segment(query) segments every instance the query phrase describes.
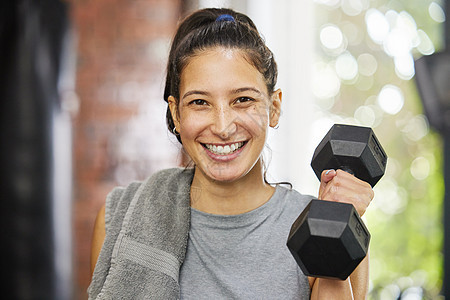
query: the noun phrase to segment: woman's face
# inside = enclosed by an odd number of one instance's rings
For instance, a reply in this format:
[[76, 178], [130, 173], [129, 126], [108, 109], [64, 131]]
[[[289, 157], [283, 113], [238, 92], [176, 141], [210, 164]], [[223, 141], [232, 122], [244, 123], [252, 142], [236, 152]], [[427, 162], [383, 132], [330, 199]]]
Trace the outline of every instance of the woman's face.
[[269, 96], [263, 75], [247, 61], [242, 50], [216, 47], [201, 52], [191, 58], [181, 74], [180, 87], [180, 97], [178, 107], [173, 97], [169, 97], [169, 104], [176, 127], [186, 151], [202, 174], [210, 179], [227, 182], [236, 180], [243, 177], [254, 167], [260, 156], [266, 141], [268, 126], [274, 126], [278, 123], [281, 101], [281, 91], [277, 91]]

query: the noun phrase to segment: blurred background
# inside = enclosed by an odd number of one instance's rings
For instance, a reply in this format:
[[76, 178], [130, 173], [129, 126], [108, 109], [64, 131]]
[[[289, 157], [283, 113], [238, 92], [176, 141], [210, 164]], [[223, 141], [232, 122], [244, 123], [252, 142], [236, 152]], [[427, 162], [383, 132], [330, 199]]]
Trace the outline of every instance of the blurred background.
[[450, 251], [448, 233], [450, 214], [445, 195], [450, 169], [448, 164], [450, 129], [450, 59], [447, 51], [450, 39], [445, 13], [447, 3], [443, 0], [314, 0], [307, 1], [233, 0], [226, 1], [174, 0], [19, 0], [2, 2], [0, 23], [1, 101], [1, 168], [2, 293], [9, 299], [86, 299], [90, 276], [89, 263], [90, 243], [95, 216], [112, 187], [143, 179], [162, 168], [182, 165], [185, 161], [177, 141], [165, 128], [166, 105], [162, 97], [168, 49], [179, 19], [195, 9], [206, 7], [230, 7], [247, 14], [253, 19], [275, 55], [279, 68], [278, 86], [283, 90], [283, 110], [279, 128], [270, 132], [266, 156], [269, 161], [269, 177], [273, 182], [289, 181], [302, 193], [317, 195], [318, 182], [309, 165], [314, 149], [333, 123], [345, 123], [372, 127], [389, 157], [386, 174], [375, 187], [375, 197], [365, 216], [372, 237], [370, 249], [370, 299], [444, 299], [444, 293], [449, 298], [450, 278]]

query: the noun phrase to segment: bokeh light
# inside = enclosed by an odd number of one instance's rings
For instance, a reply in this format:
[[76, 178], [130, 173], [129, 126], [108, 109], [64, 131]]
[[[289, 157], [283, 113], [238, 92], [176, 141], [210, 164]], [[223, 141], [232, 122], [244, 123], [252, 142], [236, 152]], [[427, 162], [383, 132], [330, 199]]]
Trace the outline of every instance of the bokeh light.
[[339, 56], [336, 60], [335, 66], [336, 72], [339, 78], [346, 81], [350, 81], [354, 79], [355, 79], [358, 74], [358, 64], [355, 58], [348, 52], [345, 52]]
[[402, 90], [395, 85], [387, 84], [382, 89], [379, 94], [377, 99], [378, 103], [383, 110], [387, 113], [393, 115], [397, 114], [402, 108], [404, 103], [404, 98]]
[[367, 29], [369, 36], [374, 42], [381, 45], [386, 38], [389, 32], [390, 28], [389, 24], [386, 18], [383, 13], [373, 7], [366, 12], [365, 18]]
[[421, 114], [413, 117], [409, 119], [405, 126], [402, 129], [402, 131], [409, 140], [413, 142], [416, 142], [420, 140], [426, 136], [429, 132], [429, 127], [428, 122], [425, 116]]
[[323, 46], [328, 49], [331, 50], [336, 50], [343, 47], [344, 43], [344, 37], [341, 30], [336, 25], [330, 24], [324, 25], [320, 32], [320, 40]]
[[369, 1], [367, 0], [342, 0], [341, 7], [342, 11], [349, 16], [356, 16], [360, 14], [366, 9], [369, 7]]
[[341, 29], [343, 34], [346, 39], [348, 44], [354, 46], [359, 45], [364, 39], [364, 34], [353, 22], [345, 21], [341, 23], [340, 29]]
[[387, 177], [384, 180], [379, 182], [375, 188], [376, 194], [376, 198], [373, 202], [374, 206], [380, 211], [389, 216], [395, 215], [401, 213], [405, 208], [407, 204], [407, 192], [403, 187], [399, 186], [397, 182], [393, 178]]
[[421, 54], [425, 55], [429, 55], [435, 52], [435, 49], [433, 44], [431, 40], [424, 30], [419, 29], [417, 32], [419, 40], [419, 43], [416, 48]]
[[377, 120], [377, 117], [374, 110], [371, 106], [361, 106], [359, 107], [358, 107], [354, 114], [354, 117], [361, 125], [369, 127], [376, 127], [374, 126]]
[[443, 23], [446, 19], [445, 13], [443, 9], [439, 4], [435, 2], [431, 2], [428, 8], [428, 12], [431, 18], [435, 21], [439, 23]]
[[411, 175], [417, 180], [423, 180], [427, 178], [430, 172], [430, 164], [428, 160], [424, 157], [416, 157], [411, 164], [410, 169]]
[[394, 61], [395, 71], [398, 77], [404, 80], [408, 80], [412, 78], [415, 74], [414, 61], [412, 54], [408, 53], [407, 54], [399, 56], [394, 58]]
[[360, 74], [364, 75], [365, 76], [370, 76], [374, 75], [377, 69], [378, 65], [378, 63], [375, 57], [369, 53], [364, 53], [360, 55], [359, 55], [357, 59], [358, 67]]
[[340, 81], [333, 67], [323, 62], [317, 62], [314, 66], [313, 73], [314, 71], [313, 77], [312, 90], [314, 95], [319, 98], [331, 98], [335, 96], [339, 93], [340, 87]]

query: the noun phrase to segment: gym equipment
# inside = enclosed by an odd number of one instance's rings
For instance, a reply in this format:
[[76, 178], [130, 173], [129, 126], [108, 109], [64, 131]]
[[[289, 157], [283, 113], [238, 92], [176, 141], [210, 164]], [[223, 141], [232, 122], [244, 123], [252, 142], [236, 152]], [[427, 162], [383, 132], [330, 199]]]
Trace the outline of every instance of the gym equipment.
[[[367, 254], [370, 238], [370, 234], [355, 208], [350, 204], [313, 199], [299, 216], [292, 226], [287, 243], [289, 249], [305, 275], [314, 277], [333, 278], [344, 280], [350, 275]], [[354, 175], [358, 178], [369, 183], [373, 187], [384, 174], [387, 161], [387, 157], [371, 128], [349, 125], [335, 124], [329, 131], [314, 152], [311, 165], [319, 181], [323, 170], [332, 169], [341, 169]]]

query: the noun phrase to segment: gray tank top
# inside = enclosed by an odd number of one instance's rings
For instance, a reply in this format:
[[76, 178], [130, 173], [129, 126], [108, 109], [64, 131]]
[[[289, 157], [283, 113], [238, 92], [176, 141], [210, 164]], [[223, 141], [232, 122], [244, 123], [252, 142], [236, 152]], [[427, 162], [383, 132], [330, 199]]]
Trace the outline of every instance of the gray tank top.
[[271, 199], [259, 208], [243, 214], [230, 216], [209, 214], [191, 208], [191, 222], [186, 257], [180, 272], [181, 299], [309, 299], [310, 291], [308, 280], [296, 263], [286, 245], [287, 238], [292, 224], [311, 199], [311, 197], [302, 195], [296, 191], [278, 185]]

